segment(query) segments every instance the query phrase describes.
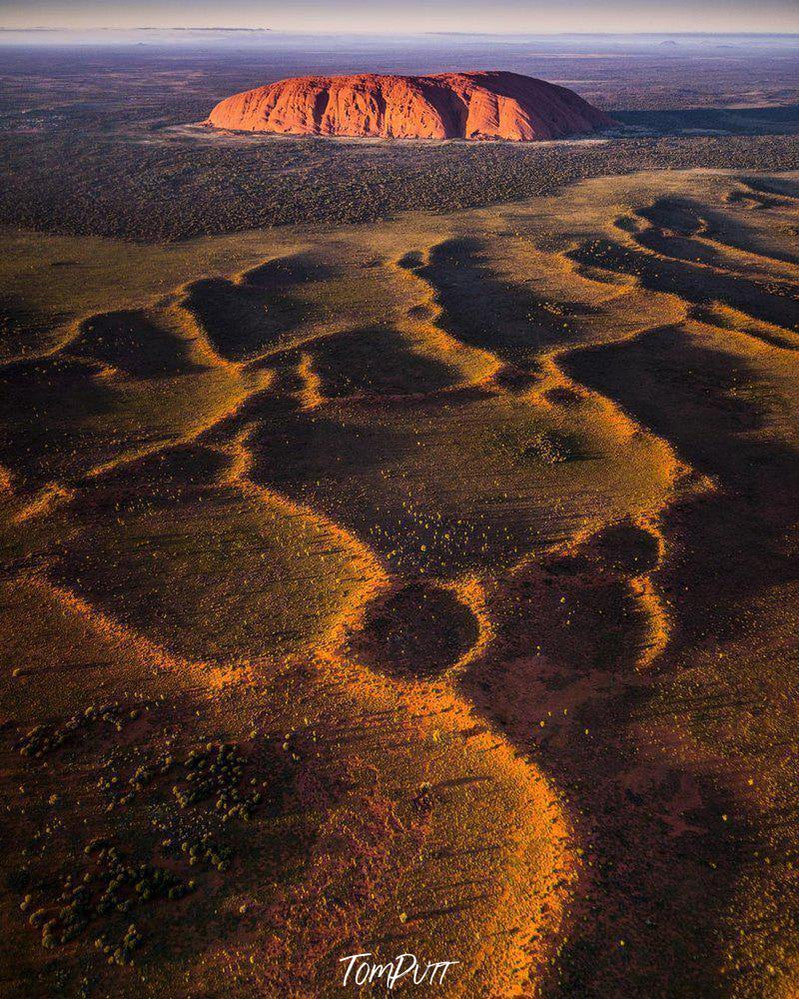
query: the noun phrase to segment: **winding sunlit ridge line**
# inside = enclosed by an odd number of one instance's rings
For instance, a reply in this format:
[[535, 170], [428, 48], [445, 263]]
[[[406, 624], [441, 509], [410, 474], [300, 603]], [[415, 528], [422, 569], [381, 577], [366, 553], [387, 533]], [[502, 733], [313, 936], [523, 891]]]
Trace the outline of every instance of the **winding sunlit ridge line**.
[[339, 611], [338, 618], [329, 631], [326, 641], [335, 645], [340, 644], [350, 621], [359, 615], [376, 594], [390, 585], [390, 576], [380, 557], [359, 537], [313, 507], [298, 502], [273, 489], [255, 482], [251, 477], [254, 461], [252, 453], [246, 445], [255, 429], [254, 424], [247, 424], [223, 449], [233, 458], [225, 482], [241, 491], [242, 495], [251, 496], [274, 509], [276, 507], [291, 516], [297, 516], [309, 522], [338, 541], [353, 560], [355, 569], [363, 578], [362, 592]]
[[[726, 257], [732, 257], [730, 263], [734, 263], [734, 257], [751, 258], [758, 266], [758, 276], [766, 277], [769, 270], [776, 270], [780, 281], [785, 281], [790, 285], [799, 286], [799, 273], [795, 262], [777, 257], [752, 249], [747, 249], [724, 241], [715, 236], [700, 234], [685, 238], [694, 239], [701, 245], [720, 252]], [[737, 269], [727, 266], [715, 265], [715, 269], [733, 278], [738, 277], [750, 277], [754, 276], [751, 271]], [[668, 259], [680, 260], [681, 258], [674, 257]], [[702, 263], [695, 260], [696, 264]]]
[[[368, 602], [357, 609], [354, 617], [337, 641], [314, 650], [320, 664], [334, 671], [348, 688], [357, 689], [365, 683], [376, 684], [398, 709], [424, 726], [429, 736], [439, 738], [442, 724], [451, 737], [466, 738], [462, 733], [480, 731], [467, 739], [474, 753], [492, 753], [492, 766], [525, 790], [523, 798], [528, 818], [515, 814], [515, 859], [503, 877], [501, 893], [492, 908], [493, 927], [501, 927], [509, 917], [518, 925], [508, 944], [509, 953], [502, 955], [502, 968], [490, 970], [496, 958], [496, 945], [488, 943], [507, 935], [486, 925], [481, 932], [475, 967], [484, 968], [502, 991], [495, 994], [525, 994], [530, 982], [537, 989], [537, 978], [556, 954], [571, 897], [578, 880], [579, 860], [573, 848], [574, 837], [570, 818], [554, 785], [534, 762], [514, 748], [507, 736], [470, 700], [458, 691], [459, 676], [488, 648], [493, 638], [493, 625], [488, 625], [475, 645], [459, 661], [443, 673], [434, 688], [427, 680], [402, 680], [378, 674], [352, 654], [347, 635], [361, 627]], [[455, 592], [473, 611], [482, 616], [484, 595], [482, 583], [474, 576], [440, 585]], [[529, 912], [529, 884], [543, 880], [548, 890], [546, 910], [535, 916]], [[399, 580], [375, 597], [380, 602], [404, 584]], [[454, 985], [453, 996], [467, 996], [467, 984]], [[509, 978], [513, 983], [513, 993], [504, 991]]]
[[173, 291], [163, 310], [163, 314], [169, 316], [180, 330], [184, 338], [192, 345], [199, 355], [212, 367], [230, 371], [239, 374], [244, 366], [244, 362], [237, 362], [224, 357], [214, 346], [207, 331], [193, 310], [184, 303], [194, 282], [188, 282]]
[[646, 636], [641, 646], [635, 667], [638, 671], [645, 672], [659, 662], [669, 646], [673, 632], [673, 622], [665, 601], [658, 590], [655, 580], [657, 573], [666, 565], [670, 554], [663, 528], [663, 517], [676, 499], [674, 496], [670, 502], [666, 502], [654, 515], [645, 516], [633, 521], [638, 526], [646, 530], [656, 540], [658, 548], [656, 563], [651, 570], [629, 578], [627, 584], [639, 607], [644, 613], [646, 624]]
[[216, 686], [222, 686], [235, 675], [217, 663], [192, 660], [176, 654], [87, 600], [76, 590], [58, 583], [41, 573], [26, 573], [19, 577], [21, 582], [43, 591], [84, 621], [102, 637], [121, 650], [133, 649], [139, 657], [157, 671], [178, 673], [181, 677], [192, 673], [207, 686], [210, 679]]
[[[799, 329], [792, 333], [783, 327], [749, 315], [719, 300], [714, 300], [704, 309], [696, 310], [691, 318], [694, 323], [723, 334], [728, 333], [755, 341], [758, 347], [764, 349], [774, 349], [794, 353], [799, 349]], [[730, 318], [730, 326], [713, 321], [718, 316]], [[784, 337], [797, 336], [796, 344], [784, 342]], [[751, 329], [742, 328], [743, 324], [751, 324]]]
[[751, 270], [734, 268], [735, 257], [750, 258], [758, 265], [760, 276], [775, 277], [767, 272], [776, 270], [780, 275], [787, 271], [788, 276], [781, 277], [791, 285], [799, 284], [796, 262], [740, 246], [723, 239], [713, 231], [712, 223], [707, 219], [697, 215], [698, 228], [691, 232], [673, 231], [677, 237], [720, 253], [724, 261], [716, 264], [705, 261], [690, 259], [645, 246], [637, 237], [647, 233], [652, 233], [665, 238], [669, 233], [668, 227], [654, 223], [638, 210], [634, 215], [636, 222], [635, 232], [616, 224], [615, 231], [623, 242], [627, 239], [636, 250], [673, 263], [706, 268], [731, 278], [742, 277], [750, 280], [753, 276]]
[[9, 469], [4, 465], [0, 463], [0, 492], [4, 492], [13, 493], [13, 484], [12, 475]]
[[[630, 668], [642, 672], [661, 656], [669, 642], [669, 620], [664, 606], [652, 581], [652, 576], [663, 565], [664, 541], [658, 518], [678, 493], [677, 484], [691, 477], [693, 470], [678, 458], [671, 443], [645, 427], [615, 401], [571, 378], [558, 366], [561, 357], [588, 347], [600, 349], [645, 335], [653, 326], [645, 325], [633, 331], [629, 336], [610, 341], [585, 342], [565, 348], [558, 348], [536, 358], [545, 368], [535, 388], [527, 395], [543, 403], [543, 392], [554, 386], [579, 388], [624, 422], [630, 437], [641, 434], [660, 443], [672, 459], [670, 469], [671, 487], [648, 515], [639, 517], [636, 522], [646, 521], [648, 531], [656, 537], [658, 544], [658, 559], [654, 570], [628, 578], [627, 584], [630, 594], [643, 611], [647, 627], [647, 638]], [[490, 650], [495, 633], [482, 627], [479, 647], [470, 651], [458, 666], [464, 667], [482, 657], [490, 656]], [[598, 531], [610, 526], [608, 521], [572, 536], [557, 548], [576, 550], [591, 541]], [[686, 320], [687, 304], [676, 296], [657, 296], [671, 303], [675, 320]], [[626, 296], [640, 287], [640, 282], [632, 276], [613, 297]], [[537, 561], [541, 553], [536, 552], [525, 555], [521, 562]], [[485, 712], [480, 712], [482, 719], [486, 718]]]
[[[415, 301], [415, 305], [429, 308], [432, 314], [429, 319], [412, 321], [414, 331], [421, 331], [436, 349], [440, 356], [447, 358], [450, 353], [457, 354], [467, 349], [473, 356], [482, 358], [487, 367], [480, 379], [466, 384], [481, 384], [496, 376], [503, 369], [503, 360], [491, 351], [466, 343], [446, 328], [441, 321], [445, 311], [441, 304], [438, 289], [421, 271], [430, 266], [432, 253], [449, 240], [445, 239], [435, 242], [416, 252], [420, 253], [420, 263], [406, 266], [401, 263], [402, 258], [392, 260], [393, 269], [407, 281], [413, 281], [422, 285], [423, 292]], [[438, 341], [446, 344], [446, 348], [442, 353]], [[405, 323], [411, 318], [406, 315]]]
[[[666, 472], [671, 484], [655, 507], [633, 519], [657, 540], [659, 559], [652, 570], [627, 579], [628, 590], [644, 613], [650, 640], [644, 642], [634, 668], [645, 671], [662, 656], [669, 644], [671, 629], [670, 617], [653, 581], [654, 576], [665, 560], [666, 541], [661, 527], [664, 514], [683, 494], [686, 488], [695, 489], [697, 471], [678, 455], [672, 443], [641, 423], [616, 400], [604, 395], [567, 374], [563, 366], [569, 357], [587, 351], [600, 351], [636, 341], [662, 326], [645, 324], [620, 337], [610, 340], [601, 339], [587, 340], [545, 350], [536, 356], [540, 371], [537, 381], [526, 395], [538, 405], [551, 406], [544, 394], [553, 388], [566, 388], [586, 394], [612, 413], [614, 418], [607, 421], [618, 436], [620, 420], [625, 428], [626, 440], [641, 434], [661, 445], [672, 460]], [[588, 545], [601, 532], [612, 526], [613, 520], [589, 526], [547, 549], [547, 554], [574, 554]], [[674, 320], [685, 322], [689, 315], [690, 307], [678, 294], [653, 292], [657, 299], [667, 301], [674, 313]], [[640, 289], [642, 284], [637, 276], [630, 275], [618, 292], [602, 303], [603, 307]], [[540, 550], [524, 554], [510, 570], [511, 578], [524, 572], [542, 556]], [[565, 269], [578, 271], [580, 265], [569, 257], [568, 250], [548, 255], [563, 262]], [[606, 285], [581, 272], [579, 277], [591, 286]], [[704, 487], [711, 491], [715, 486], [709, 479]]]
[[[385, 678], [379, 678], [367, 667], [357, 665], [348, 653], [347, 636], [362, 626], [366, 609], [404, 583], [392, 579], [376, 554], [364, 541], [315, 509], [291, 500], [274, 490], [255, 483], [251, 477], [253, 456], [246, 443], [256, 427], [251, 423], [239, 432], [231, 443], [221, 447], [233, 457], [227, 480], [245, 494], [252, 495], [271, 506], [278, 505], [289, 515], [309, 518], [319, 526], [332, 531], [354, 556], [368, 567], [368, 583], [363, 593], [346, 607], [326, 640], [313, 650], [316, 659], [348, 677], [350, 684], [357, 686], [366, 675], [372, 683], [378, 679], [384, 685], [391, 683]], [[564, 916], [566, 887], [559, 894], [560, 906], [553, 906], [547, 918], [553, 925], [544, 928], [538, 921], [529, 925], [523, 939], [513, 944], [517, 957], [504, 963], [516, 969], [512, 975], [520, 989], [529, 978], [532, 964], [543, 963], [557, 944], [560, 921]], [[453, 667], [453, 672], [465, 670], [489, 645], [493, 636], [493, 627], [489, 621], [482, 584], [474, 577], [441, 584], [453, 590], [475, 614], [481, 626], [478, 641]], [[546, 782], [546, 791], [542, 792], [539, 782], [546, 780], [533, 764], [514, 751], [502, 732], [491, 728], [495, 752], [499, 746], [507, 767], [518, 773], [518, 780], [531, 781], [529, 799], [531, 807], [539, 800], [541, 794], [552, 799], [558, 798]], [[411, 684], [413, 702], [420, 697], [432, 705], [454, 706], [458, 714], [464, 713], [472, 725], [479, 719], [473, 706], [459, 696], [449, 684], [444, 698], [430, 692], [428, 685]], [[551, 876], [554, 885], [566, 864], [563, 844], [571, 843], [564, 812], [559, 814], [560, 830], [549, 846], [559, 854]], [[395, 680], [392, 685], [395, 702], [399, 708], [406, 701], [408, 695]], [[503, 893], [503, 899], [513, 897], [515, 892], [524, 890], [524, 880], [515, 888], [508, 884]], [[519, 863], [532, 847], [530, 841], [519, 843], [518, 851]], [[415, 399], [419, 394], [411, 393], [398, 399]], [[503, 907], [500, 903], [496, 918], [501, 920]], [[480, 714], [480, 723], [487, 720]], [[555, 842], [562, 844], [559, 852]]]
[[[234, 405], [220, 414], [214, 414], [209, 421], [194, 428], [187, 434], [159, 441], [154, 444], [132, 449], [106, 462], [101, 462], [75, 478], [79, 479], [95, 480], [133, 466], [142, 461], [173, 450], [200, 442], [201, 437], [227, 422], [236, 418], [249, 402], [267, 388], [271, 380], [271, 374], [266, 374], [263, 383], [254, 387], [238, 399]], [[59, 504], [72, 502], [80, 496], [80, 487], [67, 482], [52, 481], [45, 486], [23, 507], [23, 515], [18, 518], [20, 522], [50, 511], [53, 507], [48, 504], [54, 496], [59, 496]], [[13, 494], [13, 481], [9, 481]]]
[[12, 514], [11, 523], [16, 524], [21, 524], [36, 517], [48, 514], [58, 507], [71, 502], [78, 496], [77, 490], [57, 482], [52, 482], [43, 487], [26, 503], [18, 510]]
[[56, 324], [54, 330], [63, 332], [63, 337], [43, 350], [28, 354], [22, 354], [10, 357], [0, 361], [0, 372], [6, 372], [15, 368], [54, 359], [60, 355], [80, 335], [81, 327], [84, 322], [104, 313], [88, 313]]
[[134, 307], [122, 305], [116, 308], [112, 308], [83, 312], [55, 325], [54, 332], [61, 333], [61, 337], [48, 347], [35, 353], [16, 356], [0, 361], [0, 371], [20, 365], [52, 360], [61, 356], [84, 363], [98, 365], [104, 364], [111, 374], [117, 370], [111, 365], [72, 350], [85, 331], [87, 324], [121, 312], [134, 312], [146, 317], [164, 316], [172, 320], [170, 325], [177, 326], [181, 332], [177, 334], [194, 348], [198, 344], [202, 355], [214, 366], [226, 366], [231, 363], [217, 354], [201, 329], [183, 330], [187, 322], [192, 318], [190, 312], [182, 309], [179, 297], [194, 281], [187, 281], [178, 285], [166, 295], [162, 292], [153, 293], [145, 303]]
[[[668, 470], [669, 485], [652, 505], [633, 519], [633, 523], [647, 530], [657, 541], [658, 551], [655, 565], [648, 571], [626, 578], [626, 585], [637, 606], [641, 608], [646, 624], [646, 637], [639, 648], [635, 659], [628, 664], [632, 671], [644, 674], [642, 681], [646, 684], [645, 673], [662, 658], [670, 642], [672, 622], [666, 606], [657, 588], [656, 577], [669, 556], [662, 527], [662, 518], [687, 492], [714, 488], [712, 481], [698, 475], [691, 465], [679, 456], [673, 443], [638, 420], [615, 399], [598, 391], [570, 376], [563, 367], [568, 357], [586, 350], [602, 351], [645, 336], [653, 329], [668, 328], [646, 323], [620, 339], [578, 343], [553, 349], [536, 358], [542, 368], [535, 386], [528, 394], [540, 404], [546, 402], [544, 392], [553, 387], [577, 389], [600, 404], [601, 408], [614, 415], [616, 433], [619, 429], [618, 420], [622, 421], [630, 438], [640, 434], [650, 440], [657, 441], [671, 459]], [[556, 546], [559, 553], [576, 553], [584, 546], [589, 545], [596, 535], [614, 522], [590, 526]], [[668, 301], [678, 320], [685, 321], [687, 317], [687, 304], [677, 296], [659, 295], [656, 300]], [[522, 558], [515, 568], [516, 573], [540, 557], [540, 552], [531, 552]], [[634, 292], [641, 284], [636, 280], [626, 281], [620, 294], [626, 296]], [[562, 942], [568, 934], [568, 925], [576, 914], [566, 912], [566, 925], [559, 935]], [[580, 830], [571, 833], [575, 843], [579, 842]], [[584, 279], [591, 281], [590, 275], [586, 274]], [[539, 995], [538, 988], [532, 994]]]
[[[672, 481], [671, 489], [648, 517], [648, 529], [657, 539], [660, 555], [657, 568], [662, 564], [664, 539], [659, 527], [659, 516], [673, 501], [679, 490], [677, 483], [694, 475], [694, 470], [678, 457], [671, 443], [644, 426], [617, 403], [567, 375], [560, 364], [571, 353], [591, 349], [597, 350], [625, 342], [630, 342], [649, 333], [655, 327], [643, 325], [625, 336], [610, 341], [597, 340], [555, 348], [538, 355], [536, 359], [542, 369], [539, 379], [528, 395], [545, 406], [544, 392], [553, 387], [579, 388], [614, 414], [616, 421], [622, 419], [628, 439], [642, 433], [665, 448], [673, 461], [666, 471]], [[665, 608], [656, 591], [649, 572], [628, 580], [628, 588], [643, 612], [648, 625], [649, 639], [641, 650], [636, 667], [642, 670], [650, 666], [666, 649], [669, 639], [669, 620]], [[427, 303], [435, 308], [433, 324], [437, 323], [444, 310], [440, 303], [438, 291], [432, 282], [419, 273], [430, 259], [430, 247], [415, 266], [395, 266], [425, 283], [429, 289]], [[575, 551], [590, 541], [597, 532], [608, 527], [608, 522], [589, 527], [550, 549], [549, 553]], [[679, 296], [666, 293], [656, 293], [657, 299], [670, 302], [675, 320], [686, 321], [689, 305]], [[632, 274], [612, 300], [624, 296], [641, 287], [640, 278]], [[537, 551], [524, 554], [511, 571], [512, 575], [520, 572], [542, 554]], [[488, 637], [483, 637], [480, 652], [484, 653], [492, 643]], [[561, 253], [553, 255], [567, 265], [576, 263]], [[589, 286], [598, 284], [591, 276], [580, 274]], [[497, 362], [497, 371], [504, 366], [496, 355], [484, 351]], [[469, 663], [480, 657], [475, 651], [472, 656], [467, 655]], [[448, 333], [458, 344], [462, 342], [452, 333]], [[618, 432], [619, 426], [615, 423], [613, 429]]]
[[[273, 490], [254, 483], [250, 477], [253, 458], [246, 442], [255, 428], [251, 425], [241, 430], [228, 449], [233, 458], [228, 480], [246, 495], [252, 495], [271, 505], [277, 504], [293, 515], [312, 516], [316, 523], [332, 531], [354, 551], [356, 559], [364, 559], [371, 571], [364, 592], [344, 610], [324, 641], [313, 649], [315, 659], [344, 677], [349, 686], [357, 688], [366, 678], [392, 690], [392, 700], [399, 707], [418, 704], [420, 699], [429, 706], [439, 709], [443, 706], [454, 709], [450, 726], [460, 717], [468, 729], [479, 719], [474, 706], [459, 695], [449, 682], [442, 694], [433, 693], [427, 683], [404, 683], [377, 676], [372, 670], [354, 660], [349, 653], [348, 636], [362, 626], [366, 609], [401, 583], [393, 583], [376, 554], [359, 538], [316, 511], [287, 498]], [[558, 890], [558, 905], [553, 904], [543, 926], [539, 921], [529, 924], [523, 941], [512, 945], [518, 956], [504, 964], [514, 968], [513, 977], [520, 989], [529, 978], [533, 964], [544, 963], [558, 939], [560, 922], [564, 917], [568, 892], [575, 879], [575, 875]], [[502, 732], [492, 727], [486, 737], [494, 740], [493, 751], [501, 753], [504, 767], [517, 774], [517, 781], [529, 782], [528, 807], [534, 810], [542, 799], [549, 810], [558, 797], [542, 773], [514, 750]], [[475, 577], [448, 584], [484, 622], [480, 640], [455, 665], [455, 671], [465, 669], [489, 644], [494, 631], [485, 622], [487, 615], [482, 587]], [[565, 844], [571, 843], [567, 815], [558, 808], [547, 829], [549, 850], [558, 856], [547, 874], [553, 887], [572, 859]], [[540, 864], [536, 849], [541, 845], [531, 830], [528, 838], [517, 845], [517, 862], [531, 864], [540, 875]], [[509, 877], [496, 910], [496, 920], [503, 919], [503, 902], [527, 891], [524, 878], [517, 885]], [[515, 903], [508, 902], [507, 908], [512, 913], [520, 904], [517, 898]]]
[[290, 261], [314, 250], [314, 244], [301, 244], [288, 251], [263, 258], [258, 263], [231, 274], [210, 274], [187, 281], [175, 289], [172, 296], [173, 307], [181, 312], [192, 327], [208, 355], [216, 359], [216, 364], [240, 371], [245, 371], [257, 368], [276, 356], [333, 335], [336, 331], [322, 331], [314, 329], [319, 321], [307, 321], [310, 331], [299, 337], [293, 336], [288, 343], [279, 336], [278, 343], [267, 345], [237, 360], [224, 357], [215, 346], [196, 309], [191, 303], [191, 295], [204, 282], [211, 280], [222, 281], [245, 294], [260, 290], [267, 301], [274, 291], [270, 289], [260, 289], [251, 279], [267, 265]]
[[[620, 238], [617, 244], [621, 249], [641, 257], [682, 268], [688, 272], [705, 271], [732, 280], [741, 280], [750, 281], [754, 284], [768, 278], [766, 273], [755, 274], [739, 271], [697, 260], [689, 260], [676, 255], [671, 255], [647, 246], [638, 241], [633, 234], [621, 228], [617, 234]], [[618, 270], [600, 261], [578, 263], [579, 267], [597, 269], [613, 275], [619, 275], [632, 278], [641, 288], [646, 288], [644, 276], [625, 270]], [[768, 321], [772, 325], [788, 334], [796, 335], [799, 331], [796, 326], [792, 327], [780, 323]], [[691, 300], [680, 296], [678, 292], [668, 292], [657, 289], [647, 289], [659, 294], [677, 296], [687, 303]], [[737, 311], [756, 322], [763, 322], [761, 318], [752, 312], [739, 309]], [[795, 300], [796, 296], [778, 295], [764, 290], [764, 293], [778, 299], [783, 298]], [[799, 283], [799, 276], [787, 282], [791, 290]], [[649, 224], [649, 230], [663, 234], [663, 229]], [[777, 283], [781, 286], [786, 281], [782, 277]], [[582, 271], [583, 276], [591, 278], [587, 271]], [[692, 236], [681, 236], [689, 241]], [[773, 258], [763, 257], [765, 259], [773, 262]]]
[[[552, 349], [539, 358], [544, 370], [556, 385], [579, 389], [611, 409], [617, 419], [623, 421], [629, 438], [641, 433], [661, 445], [672, 462], [665, 471], [670, 483], [655, 508], [638, 515], [633, 521], [643, 527], [657, 540], [658, 558], [654, 569], [627, 579], [627, 585], [645, 616], [649, 638], [640, 651], [635, 668], [641, 671], [649, 669], [662, 657], [669, 645], [672, 629], [672, 620], [654, 582], [655, 576], [665, 563], [667, 555], [667, 542], [661, 526], [665, 515], [688, 491], [695, 492], [699, 481], [701, 491], [714, 492], [717, 486], [709, 479], [699, 475], [698, 470], [679, 454], [673, 443], [639, 421], [616, 400], [599, 392], [575, 379], [563, 369], [569, 358], [584, 352], [599, 352], [632, 343], [664, 327], [646, 325], [632, 331], [628, 335], [608, 341], [599, 341]], [[608, 522], [586, 530], [569, 545], [564, 546], [567, 551], [577, 552], [613, 522]], [[669, 298], [680, 307], [685, 303], [679, 297], [664, 293]]]
[[788, 191], [776, 190], [778, 191], [770, 191], [759, 188], [749, 179], [745, 176], [738, 176], [736, 179], [738, 183], [758, 199], [776, 199], [795, 204], [797, 212], [799, 212], [799, 196], [793, 194]]
[[314, 368], [314, 357], [308, 352], [302, 352], [297, 365], [297, 371], [302, 381], [302, 387], [298, 394], [303, 410], [309, 410], [317, 408], [324, 404], [326, 398], [321, 390], [322, 380]]
[[268, 389], [272, 381], [271, 371], [263, 375], [263, 381], [244, 391], [228, 409], [212, 415], [207, 422], [199, 424], [186, 434], [159, 442], [151, 447], [144, 448], [134, 453], [129, 453], [111, 461], [95, 466], [86, 473], [86, 478], [97, 478], [158, 454], [200, 442], [200, 438], [239, 416], [242, 410], [255, 398]]

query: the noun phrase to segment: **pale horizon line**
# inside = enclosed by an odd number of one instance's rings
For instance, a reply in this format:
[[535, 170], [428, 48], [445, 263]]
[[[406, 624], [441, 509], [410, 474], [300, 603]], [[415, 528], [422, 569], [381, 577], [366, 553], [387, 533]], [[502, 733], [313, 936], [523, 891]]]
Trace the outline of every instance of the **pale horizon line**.
[[371, 29], [327, 30], [320, 29], [310, 30], [263, 27], [228, 26], [179, 26], [175, 25], [153, 26], [115, 26], [111, 25], [79, 27], [36, 25], [11, 27], [0, 25], [0, 32], [9, 33], [42, 32], [77, 33], [102, 32], [144, 32], [169, 31], [273, 33], [287, 35], [319, 36], [360, 34], [376, 37], [418, 37], [439, 36], [478, 37], [486, 36], [511, 38], [528, 37], [582, 37], [591, 38], [614, 37], [718, 37], [799, 38], [799, 32], [795, 31], [692, 31], [687, 30], [665, 31], [548, 31], [544, 30], [533, 32], [456, 31], [434, 30], [415, 32], [378, 31]]

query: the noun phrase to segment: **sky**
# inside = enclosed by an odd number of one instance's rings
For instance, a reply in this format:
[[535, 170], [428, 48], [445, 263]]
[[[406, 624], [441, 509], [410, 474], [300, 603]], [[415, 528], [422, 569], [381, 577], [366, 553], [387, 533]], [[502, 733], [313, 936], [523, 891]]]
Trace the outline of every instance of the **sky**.
[[439, 31], [538, 34], [564, 32], [743, 32], [788, 33], [799, 32], [799, 0], [547, 0], [389, 0], [177, 0], [0, 0], [0, 28], [48, 27], [61, 29], [156, 28], [268, 28], [278, 31], [303, 32], [355, 31], [408, 34]]

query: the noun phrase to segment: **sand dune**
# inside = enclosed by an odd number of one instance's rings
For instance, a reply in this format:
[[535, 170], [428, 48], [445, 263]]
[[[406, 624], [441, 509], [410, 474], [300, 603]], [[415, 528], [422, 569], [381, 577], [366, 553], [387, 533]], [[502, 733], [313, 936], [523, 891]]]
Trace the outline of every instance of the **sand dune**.
[[[9, 814], [0, 962], [10, 983], [51, 982], [52, 964], [113, 994], [257, 995], [335, 995], [341, 955], [375, 946], [385, 960], [401, 949], [462, 963], [440, 991], [447, 996], [789, 995], [796, 982], [795, 663], [799, 373], [795, 258], [783, 230], [795, 222], [797, 179], [672, 172], [581, 183], [561, 197], [442, 217], [409, 216], [374, 227], [222, 237], [172, 249], [136, 247], [138, 266], [67, 316], [47, 284], [47, 238], [30, 234], [23, 308], [53, 322], [37, 353], [0, 364], [2, 493], [3, 784], [22, 804]], [[94, 252], [74, 239], [70, 259]]]

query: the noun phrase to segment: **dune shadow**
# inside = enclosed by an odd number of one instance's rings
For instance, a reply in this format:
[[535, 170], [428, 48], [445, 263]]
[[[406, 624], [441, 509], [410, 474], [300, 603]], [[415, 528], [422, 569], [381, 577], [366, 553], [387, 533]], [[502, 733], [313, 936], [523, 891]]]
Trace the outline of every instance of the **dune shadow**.
[[123, 310], [97, 315], [83, 321], [76, 335], [64, 349], [69, 355], [101, 361], [136, 378], [168, 377], [200, 370], [192, 360], [189, 344], [182, 338], [159, 326], [141, 311]]
[[89, 362], [58, 356], [39, 360], [17, 362], [0, 369], [0, 462], [13, 471], [19, 485], [27, 490], [76, 472], [84, 466], [107, 456], [109, 443], [114, 439], [113, 429], [97, 433], [92, 432], [90, 423], [114, 412], [118, 400], [114, 389], [98, 377], [94, 366]]
[[375, 669], [404, 678], [432, 678], [454, 665], [479, 639], [479, 624], [471, 611], [451, 591], [429, 584], [411, 583], [371, 609], [365, 620], [363, 629], [354, 644], [363, 660]]
[[257, 286], [244, 285], [221, 278], [206, 278], [194, 282], [188, 286], [182, 306], [193, 315], [216, 352], [226, 360], [238, 362], [250, 360], [277, 343], [282, 335], [290, 331], [302, 321], [305, 310], [302, 305], [289, 296], [267, 294]]
[[358, 394], [400, 395], [432, 392], [455, 385], [461, 380], [458, 369], [433, 357], [414, 351], [405, 336], [397, 330], [389, 328], [365, 328], [350, 331], [319, 340], [312, 348], [314, 369], [321, 381], [321, 392], [327, 397], [340, 397]]
[[215, 277], [197, 280], [187, 287], [182, 304], [194, 317], [215, 350], [227, 360], [237, 362], [252, 360], [278, 343], [306, 320], [311, 312], [310, 306], [292, 290], [310, 283], [329, 280], [334, 272], [333, 268], [308, 253], [299, 253], [269, 260], [245, 272], [236, 280]]
[[541, 299], [519, 284], [501, 280], [491, 265], [485, 243], [474, 237], [458, 237], [439, 243], [431, 249], [427, 263], [416, 267], [412, 261], [406, 264], [431, 285], [442, 311], [437, 324], [461, 342], [491, 352], [501, 359], [522, 369], [536, 368], [536, 355], [543, 349], [566, 342], [570, 339], [569, 319], [575, 315], [589, 313], [587, 307], [571, 307]]
[[335, 275], [336, 269], [324, 261], [315, 257], [310, 253], [303, 252], [274, 258], [252, 268], [243, 274], [241, 283], [264, 292], [277, 292], [281, 289], [312, 282], [328, 280]]

